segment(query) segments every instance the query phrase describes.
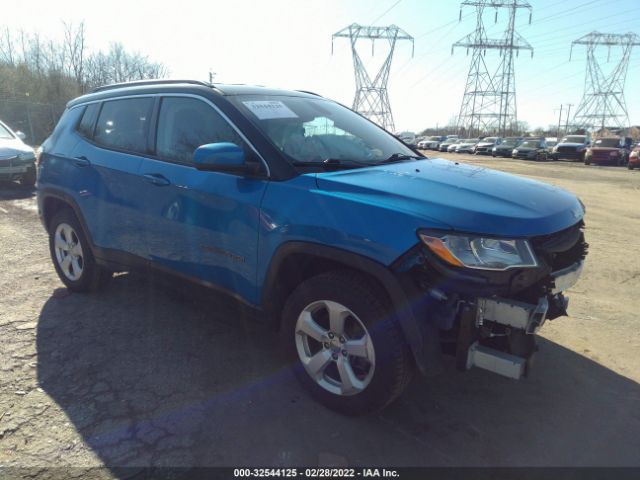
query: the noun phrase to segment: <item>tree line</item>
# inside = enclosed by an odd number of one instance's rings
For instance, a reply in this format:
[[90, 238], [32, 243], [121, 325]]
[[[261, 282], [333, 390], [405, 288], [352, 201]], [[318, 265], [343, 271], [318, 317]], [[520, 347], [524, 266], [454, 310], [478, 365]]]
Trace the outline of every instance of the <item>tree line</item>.
[[31, 142], [37, 142], [48, 135], [68, 101], [100, 85], [136, 80], [167, 77], [169, 71], [164, 64], [152, 61], [141, 53], [128, 51], [120, 42], [112, 43], [106, 51], [89, 51], [87, 43], [85, 23], [62, 22], [62, 38], [57, 40], [45, 38], [38, 33], [28, 33], [23, 30], [0, 29], [0, 118], [14, 128], [23, 127], [28, 136], [33, 131]]

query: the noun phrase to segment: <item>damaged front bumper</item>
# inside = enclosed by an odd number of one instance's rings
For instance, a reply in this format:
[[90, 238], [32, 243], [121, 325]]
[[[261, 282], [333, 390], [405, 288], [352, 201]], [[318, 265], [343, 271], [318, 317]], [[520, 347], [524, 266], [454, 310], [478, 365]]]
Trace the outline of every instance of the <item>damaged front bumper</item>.
[[[460, 321], [472, 323], [461, 328], [458, 343], [466, 348], [457, 348], [458, 366], [466, 370], [475, 366], [514, 379], [518, 379], [527, 374], [531, 358], [536, 350], [534, 336], [545, 322], [566, 314], [568, 301], [561, 292], [571, 287], [577, 282], [583, 267], [583, 262], [581, 261], [571, 266], [551, 274], [553, 285], [548, 295], [539, 298], [537, 304], [533, 304], [505, 298], [478, 298], [475, 303], [475, 315], [467, 315]], [[497, 336], [504, 337], [506, 341], [500, 342], [491, 341]]]

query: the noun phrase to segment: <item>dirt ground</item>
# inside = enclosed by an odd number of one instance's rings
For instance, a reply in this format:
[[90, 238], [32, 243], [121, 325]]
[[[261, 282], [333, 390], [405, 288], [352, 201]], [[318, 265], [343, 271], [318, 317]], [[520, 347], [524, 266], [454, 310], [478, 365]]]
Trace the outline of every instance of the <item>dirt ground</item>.
[[57, 466], [106, 467], [97, 474], [101, 478], [115, 477], [120, 466], [237, 466], [242, 465], [283, 466], [340, 463], [353, 466], [640, 466], [640, 233], [640, 171], [562, 162], [542, 163], [441, 154], [446, 157], [554, 183], [579, 195], [587, 207], [587, 240], [591, 247], [583, 277], [569, 293], [571, 315], [547, 323], [541, 332], [540, 349], [531, 375], [518, 383], [480, 370], [458, 373], [450, 362], [445, 373], [433, 379], [415, 378], [402, 399], [378, 415], [361, 418], [344, 418], [311, 401], [279, 358], [276, 335], [248, 319], [232, 302], [208, 292], [179, 292], [174, 285], [127, 274], [117, 276], [106, 291], [93, 295], [70, 294], [56, 277], [49, 257], [46, 236], [38, 220], [33, 192], [16, 185], [2, 185], [0, 193], [0, 466], [31, 467], [30, 476], [46, 479], [47, 471], [36, 468]]

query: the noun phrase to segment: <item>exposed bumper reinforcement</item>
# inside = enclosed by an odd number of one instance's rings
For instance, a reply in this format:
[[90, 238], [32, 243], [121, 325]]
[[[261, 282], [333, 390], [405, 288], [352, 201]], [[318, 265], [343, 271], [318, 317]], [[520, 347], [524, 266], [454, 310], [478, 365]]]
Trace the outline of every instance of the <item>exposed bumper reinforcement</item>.
[[507, 326], [524, 330], [528, 334], [536, 333], [540, 327], [544, 324], [549, 306], [548, 301], [546, 297], [541, 297], [537, 305], [511, 300], [497, 298], [495, 299], [479, 298], [477, 302], [476, 324], [481, 325], [486, 321], [492, 321]]
[[469, 369], [474, 366], [487, 370], [512, 379], [519, 379], [525, 374], [527, 361], [526, 359], [490, 348], [480, 345], [477, 341], [469, 348], [466, 368]]

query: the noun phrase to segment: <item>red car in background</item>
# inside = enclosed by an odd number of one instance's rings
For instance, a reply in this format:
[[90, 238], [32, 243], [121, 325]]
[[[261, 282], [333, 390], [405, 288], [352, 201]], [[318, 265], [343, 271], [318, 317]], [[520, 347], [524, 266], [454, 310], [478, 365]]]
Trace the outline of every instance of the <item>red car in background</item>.
[[585, 152], [584, 165], [597, 164], [613, 164], [621, 166], [626, 164], [629, 158], [629, 154], [633, 143], [633, 139], [629, 137], [605, 137], [597, 139]]
[[635, 168], [640, 168], [640, 143], [637, 143], [631, 152], [629, 156], [627, 167], [631, 170]]

